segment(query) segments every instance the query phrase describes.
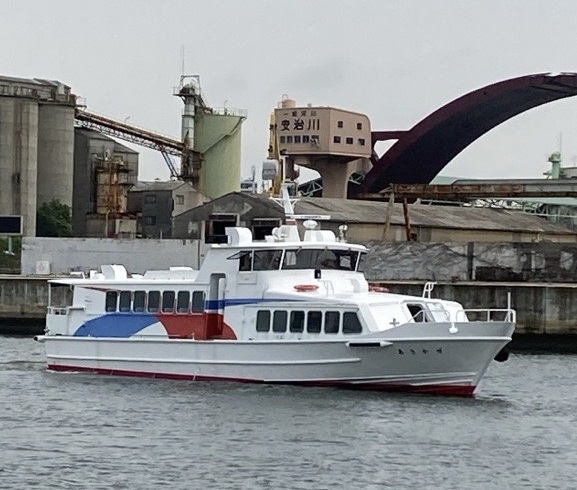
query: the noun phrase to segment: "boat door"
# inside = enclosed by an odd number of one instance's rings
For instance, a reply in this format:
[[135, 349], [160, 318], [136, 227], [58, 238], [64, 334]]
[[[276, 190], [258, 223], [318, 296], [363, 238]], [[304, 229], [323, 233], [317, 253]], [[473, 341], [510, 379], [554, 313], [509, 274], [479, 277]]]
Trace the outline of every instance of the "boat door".
[[208, 296], [208, 313], [206, 318], [207, 320], [207, 338], [213, 338], [217, 336], [222, 335], [225, 304], [225, 299], [226, 279], [224, 273], [213, 273], [210, 277]]

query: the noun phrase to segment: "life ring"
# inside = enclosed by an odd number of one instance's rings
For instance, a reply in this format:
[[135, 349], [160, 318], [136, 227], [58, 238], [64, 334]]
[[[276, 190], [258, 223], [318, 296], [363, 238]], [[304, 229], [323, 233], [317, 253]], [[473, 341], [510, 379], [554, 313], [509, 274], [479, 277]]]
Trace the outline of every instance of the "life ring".
[[385, 293], [389, 292], [389, 289], [385, 287], [381, 286], [371, 285], [369, 287], [369, 291], [374, 292], [380, 292]]
[[301, 292], [309, 292], [316, 291], [319, 287], [318, 285], [312, 284], [299, 284], [294, 286], [294, 290]]

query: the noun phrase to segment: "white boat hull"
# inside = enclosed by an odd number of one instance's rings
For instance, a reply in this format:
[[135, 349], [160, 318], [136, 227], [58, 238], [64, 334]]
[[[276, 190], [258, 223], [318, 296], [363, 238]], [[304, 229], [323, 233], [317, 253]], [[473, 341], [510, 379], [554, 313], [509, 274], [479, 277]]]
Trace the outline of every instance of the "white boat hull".
[[[65, 336], [45, 336], [40, 338], [46, 345], [48, 368], [55, 371], [75, 371], [117, 375], [183, 379], [196, 381], [217, 380], [246, 382], [341, 386], [356, 388], [448, 394], [468, 396], [472, 395], [490, 362], [510, 340], [514, 325], [506, 322], [471, 322], [453, 325], [414, 323], [376, 334], [335, 340], [314, 340], [259, 341], [215, 340], [203, 341], [152, 337], [104, 338]], [[457, 329], [456, 333], [449, 333], [450, 326]]]

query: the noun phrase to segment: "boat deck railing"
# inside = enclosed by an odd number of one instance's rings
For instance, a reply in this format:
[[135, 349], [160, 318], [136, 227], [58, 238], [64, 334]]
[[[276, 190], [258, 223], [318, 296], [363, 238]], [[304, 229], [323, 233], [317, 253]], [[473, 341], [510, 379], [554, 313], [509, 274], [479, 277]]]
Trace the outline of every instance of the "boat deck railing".
[[516, 313], [515, 309], [506, 308], [502, 309], [466, 309], [457, 311], [455, 317], [455, 322], [469, 321], [470, 322], [516, 322]]

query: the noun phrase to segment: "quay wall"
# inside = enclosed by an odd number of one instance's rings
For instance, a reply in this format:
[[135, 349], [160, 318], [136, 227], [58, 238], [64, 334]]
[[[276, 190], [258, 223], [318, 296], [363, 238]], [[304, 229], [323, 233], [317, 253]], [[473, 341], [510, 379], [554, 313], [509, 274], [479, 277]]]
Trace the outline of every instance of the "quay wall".
[[[577, 285], [573, 284], [488, 283], [471, 282], [445, 283], [436, 283], [432, 296], [455, 300], [463, 304], [465, 308], [472, 309], [481, 307], [486, 308], [503, 309], [507, 307], [508, 292], [511, 296], [511, 306], [517, 310], [517, 319], [518, 323], [516, 333], [521, 334], [532, 334], [577, 335]], [[47, 277], [29, 277], [5, 275], [0, 277], [0, 322], [7, 323], [21, 319], [43, 321], [48, 301], [48, 292]], [[421, 296], [424, 283], [415, 281], [392, 281], [384, 283], [391, 292]]]

